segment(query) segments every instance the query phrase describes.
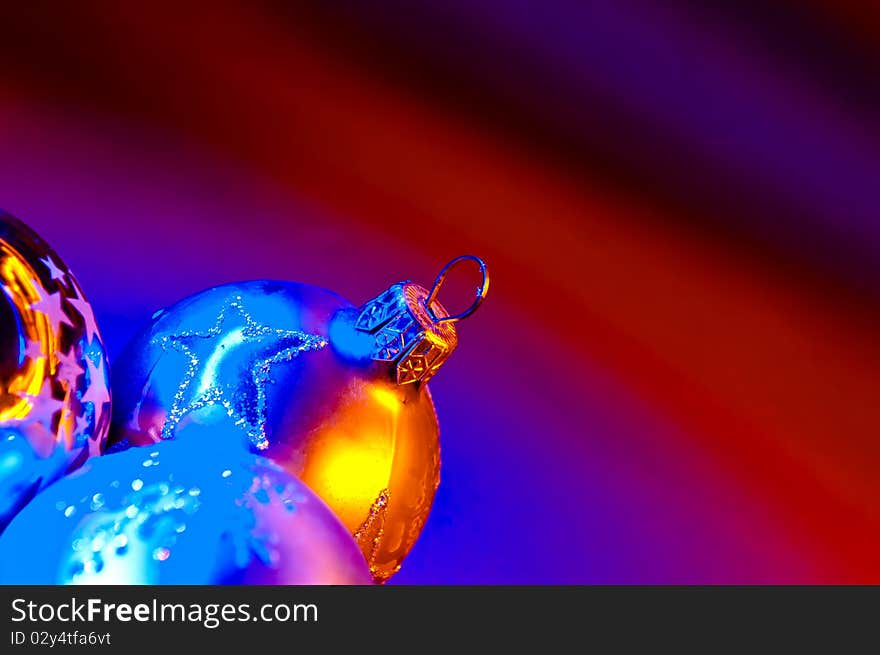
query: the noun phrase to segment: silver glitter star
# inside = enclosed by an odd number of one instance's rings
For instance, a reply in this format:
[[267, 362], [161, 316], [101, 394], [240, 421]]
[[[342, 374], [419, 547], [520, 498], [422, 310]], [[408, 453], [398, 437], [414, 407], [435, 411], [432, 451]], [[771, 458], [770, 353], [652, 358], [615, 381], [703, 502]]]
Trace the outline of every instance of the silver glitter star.
[[83, 395], [82, 402], [87, 403], [93, 403], [96, 405], [102, 405], [107, 402], [105, 385], [104, 380], [104, 359], [98, 359], [97, 365], [92, 361], [91, 357], [86, 357], [85, 360], [89, 375], [89, 382]]
[[[270, 372], [274, 365], [293, 360], [303, 352], [321, 349], [328, 344], [325, 338], [299, 331], [275, 328], [258, 324], [243, 307], [241, 296], [235, 295], [225, 301], [212, 327], [204, 331], [187, 330], [175, 334], [158, 336], [151, 342], [166, 351], [175, 350], [188, 358], [186, 372], [179, 384], [161, 432], [162, 439], [171, 438], [181, 420], [189, 413], [207, 406], [221, 405], [235, 424], [241, 427], [256, 448], [262, 450], [268, 448], [269, 442], [266, 430], [267, 412], [266, 384], [273, 382]], [[198, 376], [198, 385], [191, 389]], [[232, 316], [239, 318], [237, 325]]]

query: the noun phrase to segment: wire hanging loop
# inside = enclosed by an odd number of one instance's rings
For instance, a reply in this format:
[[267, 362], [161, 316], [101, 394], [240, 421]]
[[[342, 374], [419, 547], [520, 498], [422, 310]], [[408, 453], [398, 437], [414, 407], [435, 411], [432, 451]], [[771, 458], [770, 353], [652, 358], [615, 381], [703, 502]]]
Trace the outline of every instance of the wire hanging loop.
[[[448, 322], [456, 322], [473, 314], [485, 298], [488, 292], [490, 279], [486, 263], [479, 257], [472, 255], [461, 255], [447, 263], [439, 273], [425, 303], [426, 308], [436, 324]], [[452, 269], [466, 261], [472, 261], [478, 265], [482, 278], [480, 285], [476, 290], [476, 297], [472, 304], [460, 313], [440, 318], [435, 315], [431, 307], [437, 296], [446, 277]]]

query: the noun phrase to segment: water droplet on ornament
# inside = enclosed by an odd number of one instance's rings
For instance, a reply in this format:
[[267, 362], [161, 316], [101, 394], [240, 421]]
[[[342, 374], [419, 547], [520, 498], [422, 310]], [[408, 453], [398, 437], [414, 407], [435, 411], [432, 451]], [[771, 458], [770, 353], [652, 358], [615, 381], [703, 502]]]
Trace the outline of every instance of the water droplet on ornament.
[[121, 555], [126, 553], [128, 549], [128, 540], [126, 535], [120, 534], [115, 537], [112, 544], [115, 548], [116, 554]]
[[200, 492], [200, 490], [198, 487], [194, 487], [189, 490], [189, 495], [194, 497], [199, 496]]
[[66, 501], [60, 500], [56, 502], [55, 507], [58, 511], [62, 511], [66, 509], [67, 505]]
[[154, 463], [155, 462], [151, 459], [147, 459], [142, 462], [142, 466], [147, 467], [149, 467], [153, 465]]
[[221, 473], [221, 475], [223, 478], [227, 478], [231, 476], [232, 474], [231, 470], [227, 469]]
[[154, 560], [161, 561], [166, 561], [170, 556], [170, 550], [164, 547], [160, 547], [155, 549], [152, 555]]
[[132, 490], [137, 491], [141, 490], [143, 486], [143, 481], [140, 479], [134, 479], [131, 484], [131, 486]]
[[138, 509], [136, 505], [132, 504], [127, 507], [125, 511], [125, 515], [129, 518], [132, 519], [136, 517], [138, 513]]
[[260, 539], [252, 541], [251, 546], [252, 550], [263, 563], [267, 564], [271, 564], [271, 554], [265, 543]]
[[64, 516], [69, 518], [69, 517], [73, 516], [76, 510], [75, 506], [71, 505], [69, 505], [64, 511]]
[[110, 487], [113, 488], [119, 488], [120, 484], [119, 480], [114, 480], [110, 483]]
[[93, 495], [92, 500], [90, 507], [93, 510], [97, 510], [101, 508], [104, 504], [104, 499], [102, 493], [97, 493]]
[[95, 556], [84, 562], [83, 567], [85, 573], [90, 574], [99, 573], [103, 568], [103, 559], [98, 556]]
[[180, 523], [175, 530], [178, 534], [183, 533], [186, 529], [186, 524], [184, 523]]

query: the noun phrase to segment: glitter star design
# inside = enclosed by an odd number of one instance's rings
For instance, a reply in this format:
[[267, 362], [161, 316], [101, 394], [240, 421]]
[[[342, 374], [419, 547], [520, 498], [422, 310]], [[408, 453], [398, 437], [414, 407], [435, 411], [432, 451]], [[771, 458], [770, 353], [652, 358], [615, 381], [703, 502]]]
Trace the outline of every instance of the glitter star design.
[[369, 544], [369, 555], [366, 557], [371, 570], [375, 577], [376, 572], [374, 564], [381, 543], [383, 538], [390, 495], [390, 491], [386, 488], [381, 491], [371, 507], [367, 516], [353, 536], [362, 549]]
[[39, 284], [35, 283], [34, 286], [41, 299], [31, 305], [31, 308], [44, 314], [49, 318], [53, 332], [58, 335], [61, 324], [65, 324], [73, 328], [74, 326], [62, 307], [63, 296], [58, 292], [52, 293], [44, 296], [41, 293]]
[[162, 439], [171, 438], [180, 422], [187, 414], [207, 406], [221, 405], [237, 426], [241, 427], [258, 450], [265, 450], [269, 444], [266, 428], [267, 414], [267, 384], [272, 383], [271, 370], [277, 364], [290, 361], [307, 351], [319, 350], [328, 344], [325, 338], [299, 331], [275, 328], [257, 323], [244, 308], [241, 297], [236, 294], [225, 301], [212, 327], [204, 331], [183, 331], [176, 334], [158, 336], [151, 342], [166, 351], [175, 350], [187, 358], [187, 369], [178, 386], [161, 432]]
[[58, 379], [66, 383], [68, 389], [75, 389], [77, 378], [85, 373], [85, 369], [80, 365], [79, 360], [75, 353], [76, 346], [71, 346], [70, 351], [66, 354], [60, 351], [56, 351], [56, 357], [59, 363]]
[[74, 298], [68, 298], [67, 301], [83, 318], [85, 330], [85, 338], [86, 344], [91, 344], [96, 336], [100, 339], [99, 333], [92, 308], [85, 298], [82, 290], [78, 283], [74, 279], [74, 286], [78, 297]]
[[51, 255], [48, 255], [40, 260], [48, 269], [52, 280], [55, 281], [62, 280], [67, 274], [55, 264]]

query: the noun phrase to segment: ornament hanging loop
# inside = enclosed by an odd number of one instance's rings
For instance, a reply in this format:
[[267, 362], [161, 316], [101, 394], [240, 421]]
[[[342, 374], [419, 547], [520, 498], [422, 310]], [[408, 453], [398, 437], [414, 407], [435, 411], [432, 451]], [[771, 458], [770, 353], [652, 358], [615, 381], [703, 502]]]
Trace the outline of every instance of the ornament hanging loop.
[[[490, 280], [486, 262], [475, 255], [461, 255], [448, 262], [439, 273], [424, 305], [436, 324], [449, 322], [454, 323], [473, 314], [485, 298], [488, 292]], [[476, 290], [476, 297], [472, 304], [460, 313], [446, 317], [438, 318], [431, 309], [431, 305], [435, 300], [448, 273], [457, 266], [466, 261], [472, 261], [478, 265], [482, 278], [480, 285]]]

